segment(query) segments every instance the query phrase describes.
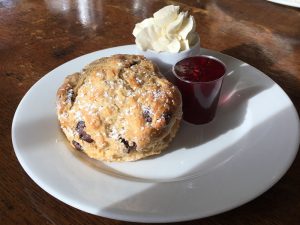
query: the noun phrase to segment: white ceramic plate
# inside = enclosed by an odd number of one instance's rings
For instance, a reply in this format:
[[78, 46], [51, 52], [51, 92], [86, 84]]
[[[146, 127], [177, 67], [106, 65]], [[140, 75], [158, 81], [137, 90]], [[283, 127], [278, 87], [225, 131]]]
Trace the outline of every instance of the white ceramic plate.
[[229, 73], [225, 79], [217, 115], [213, 122], [200, 126], [183, 123], [178, 135], [165, 154], [136, 162], [120, 163], [103, 163], [92, 160], [70, 148], [59, 128], [55, 112], [55, 95], [65, 76], [82, 69], [84, 65], [98, 58], [118, 53], [134, 53], [139, 52], [133, 44], [99, 51], [85, 55], [63, 64], [46, 75], [33, 86], [24, 97], [16, 111], [12, 127], [12, 137], [14, 149], [20, 163], [29, 176], [43, 189], [58, 199], [74, 207], [93, 214], [121, 220], [140, 222], [168, 222], [188, 220], [209, 216], [231, 209], [249, 201], [264, 192], [279, 180], [290, 166], [295, 157], [299, 144], [299, 119], [293, 104], [281, 88], [264, 74], [246, 63], [228, 56], [208, 50], [202, 49], [202, 54], [213, 55], [226, 63]]

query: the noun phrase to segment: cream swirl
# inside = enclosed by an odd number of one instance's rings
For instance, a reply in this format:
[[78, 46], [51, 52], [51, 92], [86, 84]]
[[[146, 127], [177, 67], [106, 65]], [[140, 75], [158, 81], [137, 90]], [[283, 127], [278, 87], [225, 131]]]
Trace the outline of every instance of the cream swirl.
[[193, 17], [186, 12], [179, 12], [180, 9], [179, 6], [170, 5], [161, 9], [153, 14], [153, 17], [145, 19], [141, 22], [136, 24], [133, 33], [136, 39], [135, 40], [136, 44], [140, 49], [145, 50], [153, 50], [157, 52], [168, 52], [175, 53], [186, 50], [193, 46], [198, 39], [198, 35], [195, 31], [195, 21]]

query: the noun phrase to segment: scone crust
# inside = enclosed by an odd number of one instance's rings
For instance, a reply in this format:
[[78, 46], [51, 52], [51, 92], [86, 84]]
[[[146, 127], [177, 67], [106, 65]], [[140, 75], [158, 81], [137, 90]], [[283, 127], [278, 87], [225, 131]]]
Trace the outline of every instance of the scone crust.
[[68, 140], [75, 149], [85, 152], [89, 157], [105, 161], [134, 161], [152, 155], [159, 154], [164, 150], [175, 135], [178, 129], [182, 115], [182, 102], [180, 93], [177, 88], [160, 74], [158, 68], [149, 60], [142, 56], [136, 55], [127, 55], [120, 54], [109, 57], [102, 58], [93, 62], [88, 65], [79, 73], [72, 74], [65, 78], [64, 82], [57, 92], [57, 112], [60, 125]]

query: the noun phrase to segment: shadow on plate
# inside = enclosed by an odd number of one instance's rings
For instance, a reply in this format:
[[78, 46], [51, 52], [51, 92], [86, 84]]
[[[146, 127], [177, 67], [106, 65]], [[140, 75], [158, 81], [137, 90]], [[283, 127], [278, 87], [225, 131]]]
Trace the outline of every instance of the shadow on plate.
[[[269, 128], [274, 128], [274, 121], [280, 121], [278, 126], [284, 126], [285, 122], [283, 118], [293, 110], [290, 105], [285, 108], [277, 112], [253, 128], [238, 142], [223, 150], [230, 151], [234, 149], [239, 149], [239, 153], [222, 163], [218, 164], [209, 171], [209, 175], [205, 174], [196, 178], [182, 181], [170, 182], [158, 182], [150, 184], [144, 188], [120, 196], [120, 200], [115, 202], [98, 212], [99, 215], [109, 215], [116, 219], [138, 222], [167, 222], [182, 221], [200, 218], [223, 212], [239, 206], [251, 200], [264, 192], [279, 180], [284, 173], [285, 163], [280, 163], [282, 167], [278, 168], [273, 160], [277, 157], [278, 150], [272, 155], [272, 146], [277, 145], [282, 140], [271, 141], [272, 137], [268, 137], [266, 142], [263, 138], [268, 136], [270, 132]], [[282, 161], [289, 162], [289, 157], [282, 157]]]
[[[238, 127], [243, 123], [247, 112], [248, 102], [251, 98], [268, 89], [274, 84], [271, 81], [267, 82], [261, 82], [257, 81], [251, 76], [251, 72], [254, 68], [247, 64], [240, 62], [239, 66], [235, 70], [231, 70], [234, 65], [230, 65], [229, 61], [227, 64], [229, 69], [226, 77], [225, 77], [219, 102], [218, 108], [214, 120], [207, 124], [199, 125], [194, 125], [187, 122], [183, 121], [179, 130], [176, 136], [166, 151], [161, 154], [168, 154], [181, 148], [190, 149], [214, 140], [215, 139], [229, 131]], [[152, 159], [159, 156], [152, 156], [147, 159]]]

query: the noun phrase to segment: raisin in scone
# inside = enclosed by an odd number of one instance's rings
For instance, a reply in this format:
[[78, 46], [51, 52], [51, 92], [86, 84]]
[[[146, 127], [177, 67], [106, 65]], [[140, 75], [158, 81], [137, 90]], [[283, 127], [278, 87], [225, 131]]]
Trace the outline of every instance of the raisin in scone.
[[115, 55], [99, 59], [86, 66], [81, 73], [76, 73], [68, 76], [57, 92], [57, 112], [59, 121], [62, 129], [69, 141], [75, 149], [85, 152], [89, 157], [106, 161], [134, 161], [152, 155], [161, 153], [168, 145], [178, 130], [180, 121], [182, 116], [182, 102], [180, 93], [176, 87], [162, 76], [156, 66], [149, 60], [142, 56], [134, 55]]

